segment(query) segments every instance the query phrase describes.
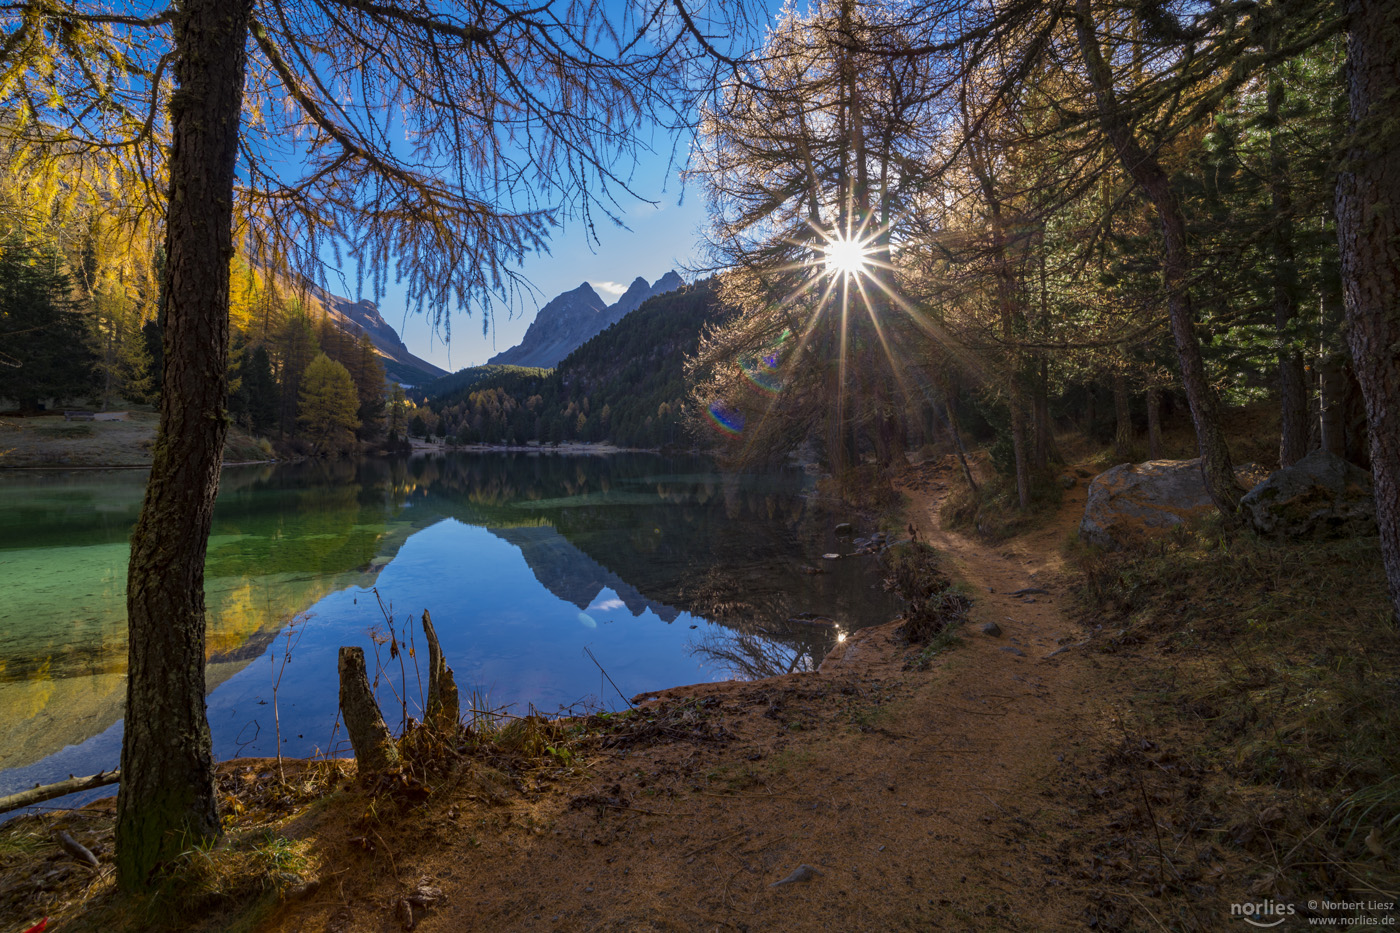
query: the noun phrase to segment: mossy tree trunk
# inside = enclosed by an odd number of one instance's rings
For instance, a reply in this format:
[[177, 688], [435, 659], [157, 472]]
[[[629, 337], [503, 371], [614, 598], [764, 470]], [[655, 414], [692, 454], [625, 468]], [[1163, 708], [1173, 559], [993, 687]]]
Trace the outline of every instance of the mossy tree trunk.
[[342, 645], [338, 653], [339, 705], [356, 758], [358, 776], [363, 780], [398, 767], [401, 760], [396, 745], [384, 721], [368, 680], [363, 648]]
[[1364, 397], [1382, 555], [1397, 621], [1400, 621], [1400, 132], [1394, 121], [1397, 90], [1400, 86], [1400, 6], [1355, 0], [1349, 4], [1351, 20], [1348, 47], [1348, 79], [1352, 133], [1338, 180], [1336, 206], [1345, 306], [1346, 331], [1356, 375]]
[[116, 831], [118, 885], [127, 891], [150, 888], [162, 866], [185, 849], [219, 835], [210, 734], [205, 710], [205, 636], [204, 563], [227, 426], [225, 413], [228, 334], [229, 264], [232, 257], [232, 193], [240, 124], [250, 0], [186, 0], [173, 15], [176, 91], [171, 101], [173, 141], [169, 165], [170, 193], [166, 235], [164, 361], [158, 434], [142, 511], [132, 537], [128, 577], [129, 666]]

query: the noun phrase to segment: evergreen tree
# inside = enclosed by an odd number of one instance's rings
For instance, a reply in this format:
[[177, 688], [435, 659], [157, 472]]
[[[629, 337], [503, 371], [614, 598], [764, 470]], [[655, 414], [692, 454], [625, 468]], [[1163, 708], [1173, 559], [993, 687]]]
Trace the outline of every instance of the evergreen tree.
[[270, 357], [265, 347], [260, 344], [242, 351], [230, 382], [229, 413], [235, 420], [256, 434], [266, 435], [276, 428], [280, 390], [273, 375]]
[[140, 330], [148, 359], [149, 387], [145, 400], [154, 402], [159, 398], [163, 366], [162, 327], [158, 319], [153, 319], [145, 323]]
[[353, 348], [352, 359], [355, 364], [345, 363], [353, 379], [360, 402], [358, 416], [361, 423], [358, 435], [362, 441], [374, 441], [383, 435], [385, 427], [386, 383], [385, 370], [377, 351], [366, 333], [361, 332]]
[[312, 444], [313, 453], [318, 456], [330, 456], [351, 453], [355, 448], [355, 431], [361, 426], [356, 414], [359, 403], [350, 375], [343, 365], [320, 352], [307, 368], [302, 378], [297, 420], [301, 436]]
[[281, 388], [279, 415], [280, 429], [284, 435], [295, 434], [303, 374], [320, 350], [310, 320], [303, 314], [293, 314], [288, 316], [278, 333], [277, 348], [279, 359], [279, 381]]
[[17, 399], [22, 411], [38, 411], [41, 398], [83, 396], [95, 388], [94, 360], [86, 345], [83, 319], [69, 300], [70, 286], [55, 250], [38, 248], [14, 238], [0, 245], [0, 396]]

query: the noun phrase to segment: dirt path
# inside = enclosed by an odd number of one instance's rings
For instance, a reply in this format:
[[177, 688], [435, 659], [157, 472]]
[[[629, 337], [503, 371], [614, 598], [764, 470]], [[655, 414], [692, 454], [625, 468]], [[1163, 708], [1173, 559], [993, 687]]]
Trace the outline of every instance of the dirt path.
[[[426, 817], [317, 818], [318, 849], [326, 854], [317, 893], [281, 910], [267, 930], [388, 930], [405, 928], [414, 906], [399, 899], [421, 887], [441, 889], [442, 899], [420, 904], [411, 922], [420, 930], [817, 931], [1083, 929], [1092, 909], [1083, 890], [1064, 878], [1056, 847], [1078, 831], [1070, 802], [1057, 799], [1067, 758], [1088, 737], [1103, 688], [1094, 659], [1075, 649], [1056, 651], [1084, 636], [1060, 611], [1059, 545], [1083, 506], [1083, 486], [1068, 493], [1058, 521], [1007, 546], [993, 547], [937, 530], [935, 514], [950, 475], [921, 475], [910, 481], [920, 535], [943, 551], [976, 596], [964, 644], [937, 657], [929, 671], [907, 671], [891, 625], [859, 633], [817, 673], [666, 690], [647, 706], [659, 719], [692, 724], [690, 733], [626, 745], [596, 756], [579, 776], [532, 780], [509, 795], [492, 791], [506, 776], [483, 771], [434, 800]], [[1000, 638], [979, 632], [987, 621], [1001, 628]], [[1028, 588], [1049, 590], [1019, 597], [1008, 594]], [[796, 871], [807, 879], [776, 885]]]

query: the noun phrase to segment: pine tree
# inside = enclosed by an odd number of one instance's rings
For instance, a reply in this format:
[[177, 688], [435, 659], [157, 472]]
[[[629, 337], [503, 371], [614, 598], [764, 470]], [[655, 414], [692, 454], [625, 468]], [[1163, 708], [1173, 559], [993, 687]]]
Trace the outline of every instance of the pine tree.
[[38, 411], [41, 399], [52, 397], [65, 398], [85, 395], [95, 387], [94, 360], [86, 345], [83, 319], [69, 300], [70, 286], [55, 250], [38, 248], [13, 237], [0, 245], [0, 397], [18, 399], [22, 411]]

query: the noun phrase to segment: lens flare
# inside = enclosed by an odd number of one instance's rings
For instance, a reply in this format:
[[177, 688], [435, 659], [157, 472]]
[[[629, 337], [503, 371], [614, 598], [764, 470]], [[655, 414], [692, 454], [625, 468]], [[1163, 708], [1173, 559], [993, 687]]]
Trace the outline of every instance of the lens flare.
[[863, 273], [867, 266], [869, 255], [865, 246], [859, 241], [838, 236], [825, 246], [825, 263], [827, 272], [834, 276], [854, 277]]
[[743, 413], [719, 401], [713, 401], [708, 407], [708, 413], [712, 421], [720, 431], [732, 436], [737, 436], [742, 432], [744, 425], [744, 418]]
[[776, 354], [768, 353], [757, 359], [741, 359], [739, 365], [740, 369], [748, 380], [756, 387], [766, 394], [775, 395], [782, 389], [782, 382], [777, 372], [778, 359]]

